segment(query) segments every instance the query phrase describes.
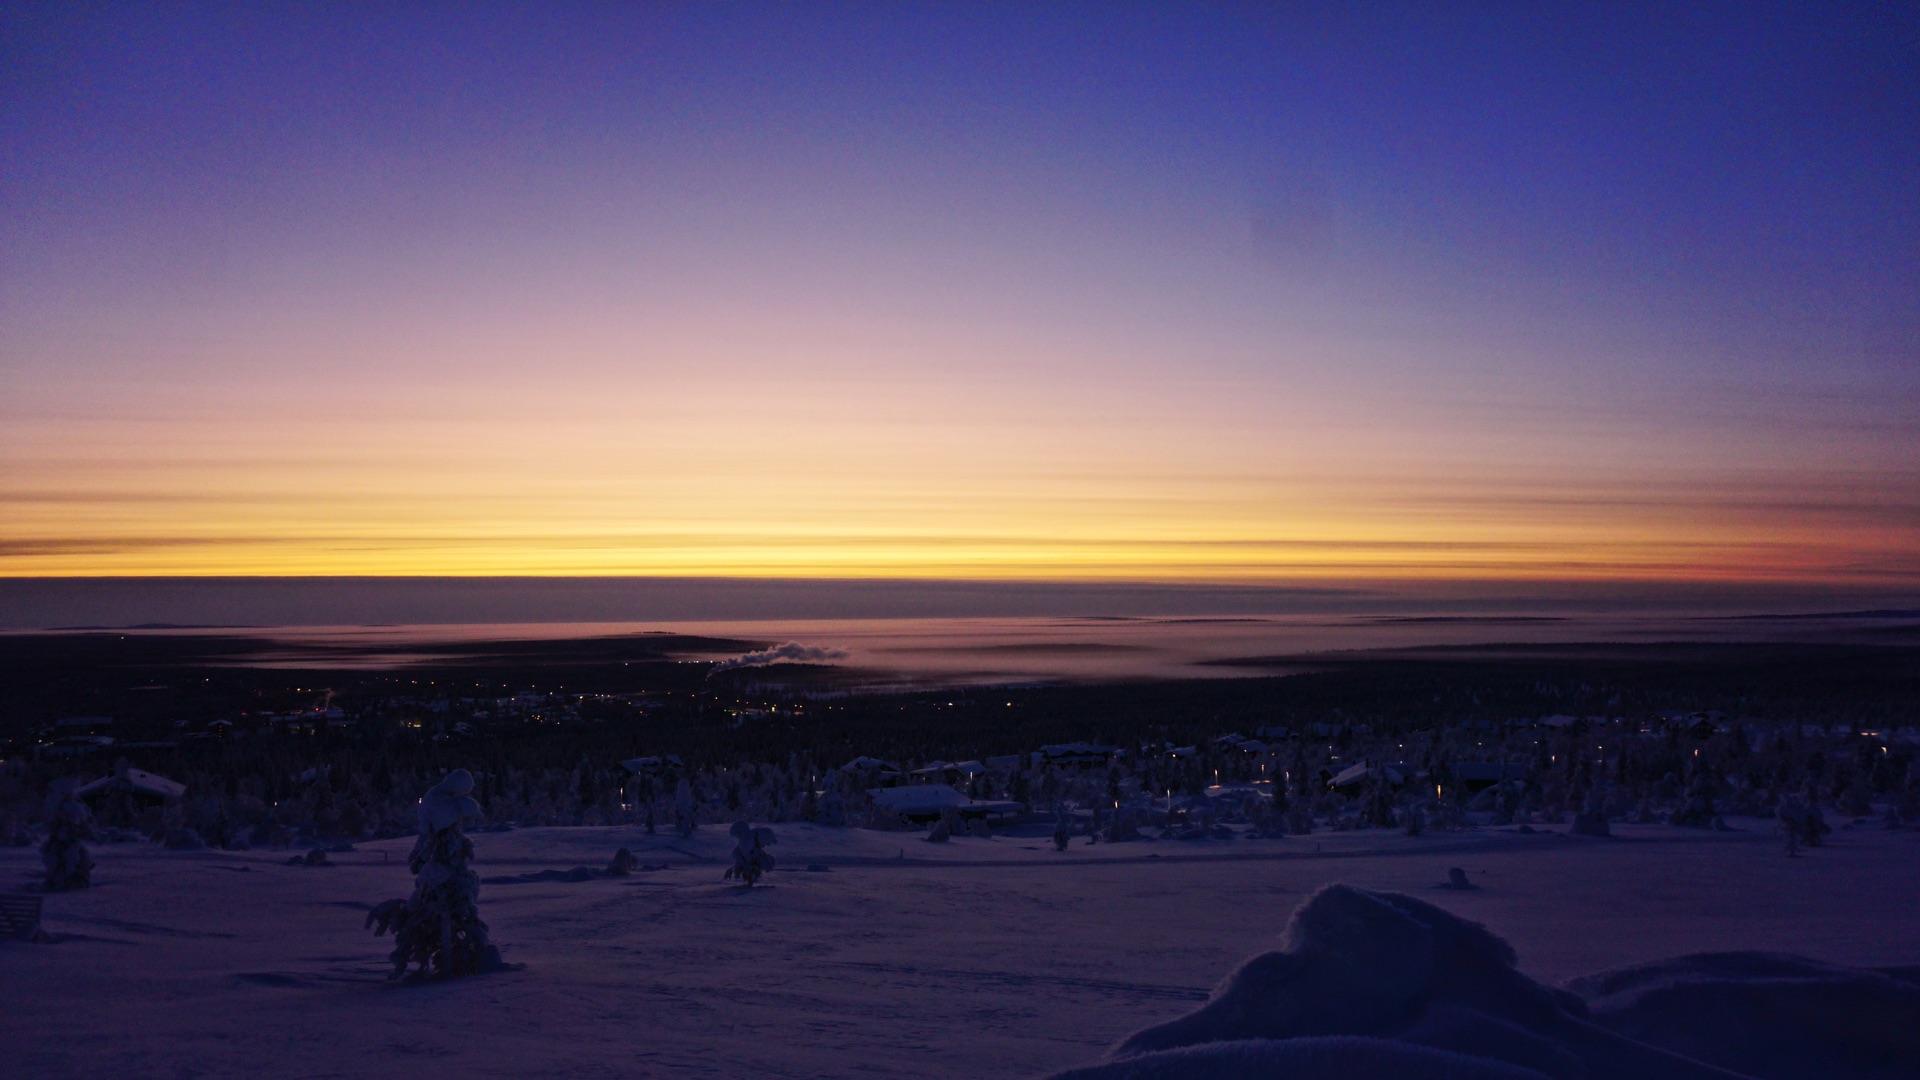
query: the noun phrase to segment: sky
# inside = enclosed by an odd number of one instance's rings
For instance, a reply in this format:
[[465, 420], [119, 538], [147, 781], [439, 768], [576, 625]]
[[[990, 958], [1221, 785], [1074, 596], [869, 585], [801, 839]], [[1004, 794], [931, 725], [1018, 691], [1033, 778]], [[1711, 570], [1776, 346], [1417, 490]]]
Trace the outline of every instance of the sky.
[[5, 4], [0, 28], [0, 576], [601, 575], [1188, 583], [1205, 585], [1769, 583], [1920, 595], [1920, 11], [1906, 4], [92, 4]]

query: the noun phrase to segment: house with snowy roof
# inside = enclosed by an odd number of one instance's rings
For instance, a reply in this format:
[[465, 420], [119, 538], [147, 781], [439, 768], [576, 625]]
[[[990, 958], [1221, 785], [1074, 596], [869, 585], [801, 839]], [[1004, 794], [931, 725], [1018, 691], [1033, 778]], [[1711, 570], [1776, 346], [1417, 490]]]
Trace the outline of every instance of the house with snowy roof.
[[1042, 746], [1036, 754], [1036, 764], [1043, 763], [1058, 766], [1106, 766], [1124, 753], [1123, 748], [1082, 742]]
[[1003, 817], [1021, 813], [1025, 808], [1023, 804], [1009, 800], [978, 800], [969, 797], [947, 784], [915, 784], [907, 786], [869, 789], [868, 793], [876, 806], [891, 812], [908, 822], [926, 822], [940, 818], [946, 810], [952, 809], [964, 819]]
[[1371, 782], [1382, 781], [1395, 788], [1401, 787], [1421, 774], [1421, 770], [1408, 763], [1400, 762], [1377, 764], [1362, 762], [1350, 766], [1335, 774], [1329, 781], [1329, 787], [1336, 790], [1348, 791]]
[[684, 763], [678, 755], [666, 755], [664, 756], [646, 756], [622, 760], [618, 763], [632, 775], [656, 775], [667, 769], [684, 769]]
[[1470, 792], [1479, 791], [1506, 780], [1524, 779], [1526, 768], [1523, 764], [1494, 762], [1456, 762], [1449, 766], [1453, 779]]
[[95, 795], [118, 791], [124, 791], [158, 801], [178, 799], [184, 795], [187, 785], [153, 773], [129, 766], [121, 766], [115, 773], [91, 782], [76, 789], [75, 794], [84, 799]]
[[103, 751], [115, 745], [115, 737], [108, 735], [64, 735], [35, 745], [34, 752], [37, 757], [73, 757], [84, 756]]
[[908, 772], [913, 784], [942, 783], [955, 786], [967, 783], [988, 771], [977, 759], [959, 762], [935, 761]]

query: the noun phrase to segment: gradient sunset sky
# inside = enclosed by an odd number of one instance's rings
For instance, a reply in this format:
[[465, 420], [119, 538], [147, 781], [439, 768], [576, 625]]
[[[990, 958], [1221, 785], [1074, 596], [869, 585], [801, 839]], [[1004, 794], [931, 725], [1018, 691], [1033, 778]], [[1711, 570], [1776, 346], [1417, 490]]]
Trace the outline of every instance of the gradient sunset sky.
[[1910, 4], [837, 4], [244, 4], [6, 4], [0, 98], [0, 575], [715, 575], [1274, 583], [1346, 581], [1753, 581], [1920, 588], [1920, 9]]

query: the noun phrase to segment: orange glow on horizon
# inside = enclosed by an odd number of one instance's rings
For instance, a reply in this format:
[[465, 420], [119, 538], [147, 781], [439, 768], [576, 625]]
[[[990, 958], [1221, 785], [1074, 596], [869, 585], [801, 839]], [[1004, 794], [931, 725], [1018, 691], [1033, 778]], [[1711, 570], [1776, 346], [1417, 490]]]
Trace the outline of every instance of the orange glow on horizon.
[[1819, 501], [1800, 495], [1805, 476], [1649, 476], [1638, 463], [1538, 455], [1525, 468], [1471, 443], [1428, 455], [1360, 433], [1280, 433], [1196, 424], [1140, 430], [1132, 440], [1092, 424], [1064, 444], [1060, 428], [1002, 424], [974, 430], [934, 417], [921, 432], [849, 420], [825, 430], [763, 414], [747, 423], [623, 426], [586, 416], [573, 425], [501, 415], [459, 424], [394, 421], [93, 425], [63, 439], [16, 426], [6, 450], [22, 467], [0, 483], [0, 572], [8, 576], [697, 576], [1187, 582], [1233, 584], [1356, 581], [1914, 582], [1915, 526], [1873, 500], [1871, 479], [1824, 473]]
[[[1906, 588], [1920, 583], [1920, 460], [1886, 436], [1899, 400], [1811, 408], [1727, 395], [1689, 375], [1600, 397], [1510, 374], [1241, 328], [1244, 340], [1190, 368], [1183, 341], [1086, 324], [1044, 334], [877, 315], [846, 301], [760, 314], [698, 304], [641, 326], [614, 310], [502, 309], [441, 326], [434, 312], [401, 306], [392, 326], [367, 330], [249, 313], [208, 316], [232, 338], [178, 329], [190, 347], [127, 314], [97, 341], [71, 330], [32, 342], [33, 353], [65, 364], [12, 376], [0, 415], [0, 576], [701, 576], [1261, 583], [1360, 581], [1773, 581]], [[127, 367], [102, 341], [123, 341], [144, 366]]]

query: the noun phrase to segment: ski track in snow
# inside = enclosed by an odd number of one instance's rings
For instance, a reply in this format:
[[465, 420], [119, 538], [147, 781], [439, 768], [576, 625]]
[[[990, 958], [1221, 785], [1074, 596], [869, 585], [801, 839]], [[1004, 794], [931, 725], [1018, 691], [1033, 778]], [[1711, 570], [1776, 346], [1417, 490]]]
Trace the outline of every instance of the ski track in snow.
[[[1040, 837], [959, 838], [939, 846], [909, 834], [777, 824], [779, 869], [752, 891], [719, 880], [731, 841], [718, 825], [685, 839], [628, 828], [529, 829], [474, 836], [482, 876], [601, 866], [620, 845], [659, 869], [624, 877], [482, 886], [481, 912], [516, 971], [443, 984], [387, 983], [389, 941], [361, 928], [368, 905], [409, 891], [404, 839], [364, 843], [326, 869], [286, 866], [287, 852], [169, 852], [144, 844], [94, 844], [99, 888], [45, 898], [51, 945], [0, 943], [0, 1038], [12, 1076], [220, 1077], [519, 1076], [1021, 1077], [1090, 1062], [1127, 1033], [1187, 1013], [1242, 959], [1270, 948], [1297, 900], [1331, 880], [1418, 895], [1495, 930], [1518, 948], [1523, 971], [1549, 981], [1691, 951], [1780, 948], [1840, 963], [1881, 966], [1920, 963], [1920, 833], [1843, 827], [1828, 846], [1789, 860], [1759, 821], [1738, 834], [1627, 825], [1613, 841], [1487, 829], [1463, 834], [1326, 833], [1283, 840], [1160, 841], [1053, 851]], [[36, 876], [36, 851], [0, 850], [0, 888], [22, 888]], [[1478, 890], [1441, 890], [1449, 866], [1464, 866]]]

